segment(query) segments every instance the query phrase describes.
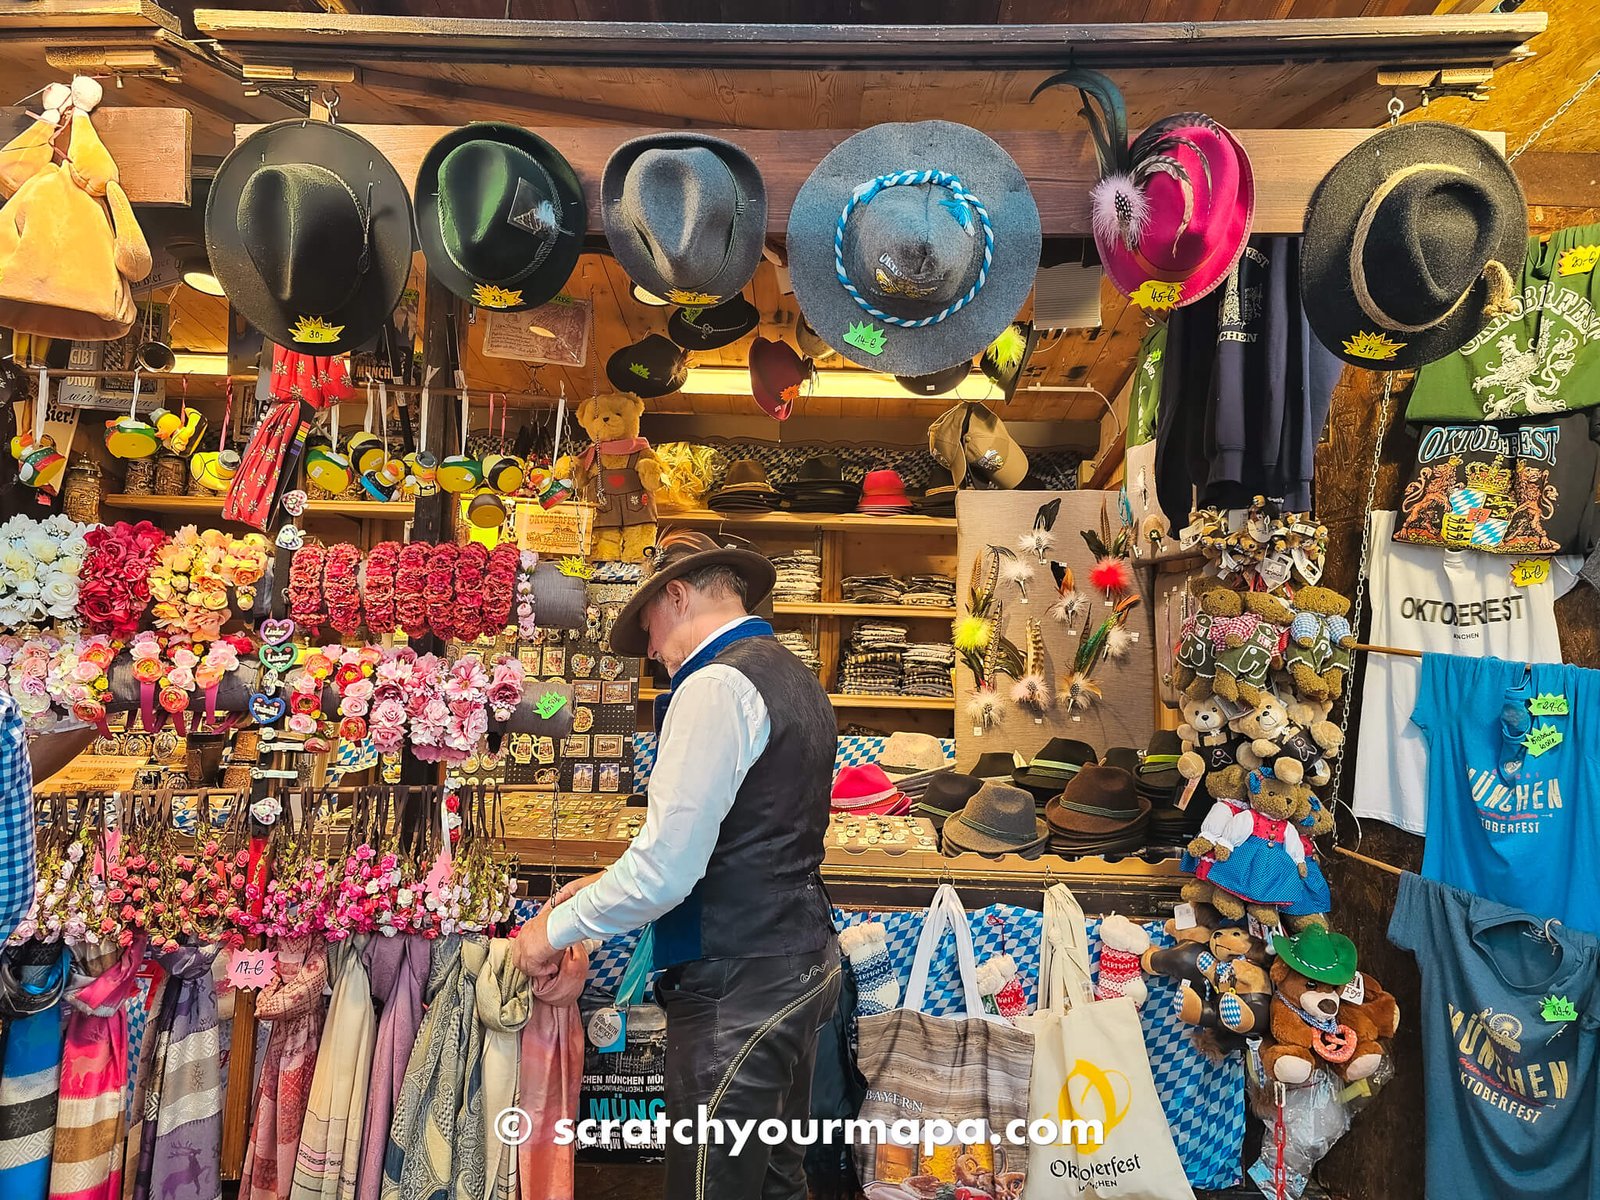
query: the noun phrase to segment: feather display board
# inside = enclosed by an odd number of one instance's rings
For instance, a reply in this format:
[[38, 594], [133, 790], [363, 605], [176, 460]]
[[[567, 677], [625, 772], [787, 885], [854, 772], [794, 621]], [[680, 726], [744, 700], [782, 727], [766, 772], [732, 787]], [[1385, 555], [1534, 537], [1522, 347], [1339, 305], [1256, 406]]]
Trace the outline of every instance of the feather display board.
[[[975, 559], [993, 546], [1016, 547], [1020, 535], [1032, 528], [1041, 505], [1060, 498], [1050, 557], [1069, 567], [1085, 600], [1079, 620], [1070, 628], [1048, 614], [1057, 590], [1049, 565], [1039, 569], [1028, 587], [1028, 604], [1020, 603], [1016, 585], [1001, 583], [998, 593], [1003, 602], [1000, 634], [1020, 648], [1028, 647], [1028, 618], [1039, 620], [1045, 647], [1044, 675], [1053, 688], [1071, 670], [1086, 620], [1094, 631], [1115, 611], [1087, 581], [1095, 559], [1078, 531], [1100, 528], [1102, 505], [1112, 514], [1113, 526], [1118, 508], [1117, 492], [962, 491], [957, 496], [958, 542], [957, 581], [969, 580]], [[975, 691], [974, 677], [964, 662], [957, 661], [957, 699], [955, 729], [959, 762], [970, 763], [980, 753], [1014, 751], [1031, 758], [1052, 736], [1089, 742], [1102, 754], [1111, 746], [1146, 747], [1153, 730], [1157, 689], [1153, 605], [1144, 592], [1147, 572], [1135, 571], [1136, 591], [1142, 602], [1128, 613], [1126, 628], [1135, 638], [1125, 659], [1104, 661], [1092, 674], [1104, 695], [1086, 710], [1071, 713], [1058, 701], [1043, 714], [1043, 724], [1035, 724], [1035, 713], [1012, 701], [1013, 678], [998, 680], [999, 712], [987, 732], [976, 737], [966, 713]], [[958, 588], [958, 605], [965, 614], [967, 596]]]

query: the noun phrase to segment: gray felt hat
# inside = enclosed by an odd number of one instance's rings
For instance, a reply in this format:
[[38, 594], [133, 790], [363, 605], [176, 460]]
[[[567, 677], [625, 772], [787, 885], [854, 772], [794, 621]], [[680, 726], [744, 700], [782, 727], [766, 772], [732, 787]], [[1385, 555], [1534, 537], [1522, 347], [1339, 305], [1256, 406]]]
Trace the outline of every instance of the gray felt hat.
[[[1039, 213], [1022, 172], [1002, 147], [977, 129], [945, 121], [880, 124], [849, 137], [825, 157], [801, 187], [791, 210], [787, 238], [792, 283], [804, 317], [826, 342], [851, 361], [875, 371], [904, 376], [926, 375], [975, 358], [1014, 319], [1031, 289], [1039, 263], [1041, 236]], [[836, 233], [844, 232], [836, 255]]]
[[764, 183], [756, 164], [742, 148], [721, 139], [685, 133], [664, 133], [633, 139], [619, 146], [608, 161], [602, 176], [602, 219], [607, 240], [616, 259], [633, 282], [673, 304], [693, 306], [715, 305], [736, 295], [752, 280], [765, 243], [767, 204]]

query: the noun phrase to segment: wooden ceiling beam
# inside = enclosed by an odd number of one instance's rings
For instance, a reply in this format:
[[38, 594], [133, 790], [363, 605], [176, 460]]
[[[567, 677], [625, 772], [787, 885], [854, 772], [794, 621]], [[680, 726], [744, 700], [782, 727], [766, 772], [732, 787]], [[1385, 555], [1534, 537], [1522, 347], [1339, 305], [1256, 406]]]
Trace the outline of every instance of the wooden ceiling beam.
[[718, 69], [847, 70], [860, 68], [974, 70], [1057, 69], [1071, 63], [1094, 68], [1186, 68], [1274, 62], [1359, 61], [1377, 68], [1475, 66], [1507, 60], [1548, 24], [1545, 12], [1252, 21], [1021, 25], [774, 25], [502, 20], [317, 14], [196, 9], [195, 25], [232, 53], [260, 56], [263, 47], [295, 61], [359, 61], [370, 55], [393, 61]]
[[525, 114], [528, 118], [553, 117], [595, 125], [653, 125], [663, 128], [682, 128], [704, 126], [712, 123], [620, 105], [590, 103], [583, 100], [543, 95], [537, 92], [453, 82], [433, 76], [418, 76], [387, 70], [362, 67], [360, 89], [405, 105], [416, 105], [419, 101], [435, 108], [452, 102]]

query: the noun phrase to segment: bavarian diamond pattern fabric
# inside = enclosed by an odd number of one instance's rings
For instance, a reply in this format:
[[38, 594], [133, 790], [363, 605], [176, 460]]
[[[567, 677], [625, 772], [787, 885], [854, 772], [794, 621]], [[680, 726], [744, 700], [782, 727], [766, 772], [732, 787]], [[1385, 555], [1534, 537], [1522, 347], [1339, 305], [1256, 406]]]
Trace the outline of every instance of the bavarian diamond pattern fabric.
[[[835, 773], [848, 765], [861, 765], [877, 761], [888, 738], [880, 736], [843, 736], [839, 737], [834, 768]], [[653, 731], [635, 734], [634, 751], [634, 774], [636, 791], [644, 792], [656, 759], [656, 735]], [[940, 738], [940, 742], [947, 758], [953, 759], [956, 752], [954, 738]]]
[[[1246, 1117], [1244, 1068], [1239, 1053], [1215, 1063], [1195, 1048], [1187, 1027], [1178, 1020], [1179, 992], [1177, 981], [1146, 975], [1149, 997], [1140, 1014], [1154, 1081], [1191, 1187], [1216, 1190], [1238, 1185]], [[1037, 1004], [1038, 944], [1042, 927], [1042, 913], [1008, 904], [968, 911], [977, 962], [1008, 952], [1016, 961], [1030, 1010]], [[904, 994], [924, 917], [923, 911], [834, 910], [838, 928], [873, 920], [884, 924], [889, 955]], [[953, 1015], [962, 1009], [954, 940], [947, 936], [932, 961], [925, 1010], [933, 1015]], [[635, 932], [607, 940], [591, 957], [586, 991], [613, 996], [638, 938]], [[1097, 972], [1100, 944], [1098, 918], [1087, 921], [1091, 968]], [[1144, 925], [1155, 946], [1171, 946], [1175, 942], [1158, 921]], [[537, 906], [519, 900], [518, 914], [525, 920]]]

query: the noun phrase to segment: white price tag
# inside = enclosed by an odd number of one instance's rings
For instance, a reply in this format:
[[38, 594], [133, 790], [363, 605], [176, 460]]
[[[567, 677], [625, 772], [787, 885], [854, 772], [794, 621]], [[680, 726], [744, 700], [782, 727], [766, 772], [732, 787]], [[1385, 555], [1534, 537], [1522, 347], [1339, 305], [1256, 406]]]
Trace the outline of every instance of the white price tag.
[[1196, 927], [1197, 923], [1195, 910], [1192, 904], [1186, 902], [1175, 904], [1173, 908], [1175, 927], [1179, 932]]

